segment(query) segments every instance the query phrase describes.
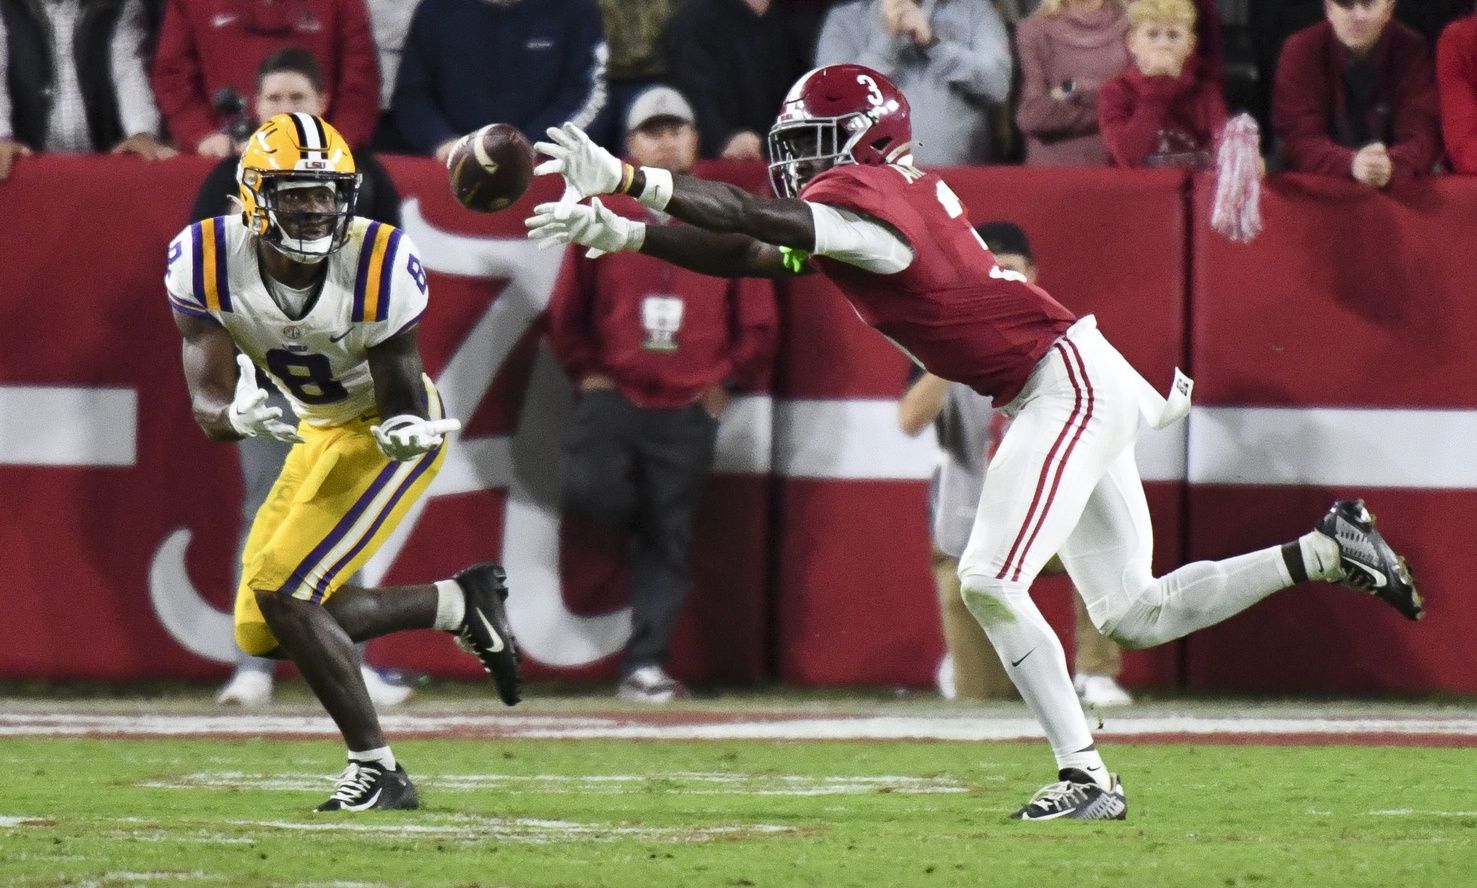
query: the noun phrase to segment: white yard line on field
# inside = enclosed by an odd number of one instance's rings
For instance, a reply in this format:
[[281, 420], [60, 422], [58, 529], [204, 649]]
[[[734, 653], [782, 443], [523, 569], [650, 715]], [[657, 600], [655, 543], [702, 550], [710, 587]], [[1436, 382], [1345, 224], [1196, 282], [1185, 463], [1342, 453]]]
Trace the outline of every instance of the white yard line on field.
[[[652, 718], [637, 713], [599, 716], [550, 714], [525, 716], [400, 713], [383, 716], [382, 723], [390, 734], [516, 739], [787, 740], [944, 740], [973, 741], [1039, 739], [1043, 734], [1033, 718], [992, 716], [820, 716], [756, 715], [745, 719], [669, 711]], [[1098, 737], [1131, 739], [1140, 736], [1213, 737], [1217, 735], [1286, 736], [1413, 735], [1477, 740], [1477, 717], [1385, 716], [1240, 717], [1183, 715], [1126, 715], [1107, 717]], [[102, 735], [107, 736], [333, 736], [338, 732], [326, 716], [277, 714], [257, 712], [204, 715], [52, 713], [0, 713], [0, 736]]]

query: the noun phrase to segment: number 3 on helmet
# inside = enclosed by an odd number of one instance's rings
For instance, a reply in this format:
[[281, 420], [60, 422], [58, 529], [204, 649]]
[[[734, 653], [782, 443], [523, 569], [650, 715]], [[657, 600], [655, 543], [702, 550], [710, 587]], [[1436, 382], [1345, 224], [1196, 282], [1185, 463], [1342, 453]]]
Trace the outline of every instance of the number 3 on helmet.
[[777, 196], [794, 197], [809, 179], [833, 166], [852, 163], [876, 165], [894, 162], [909, 152], [912, 142], [909, 104], [901, 91], [882, 74], [859, 64], [836, 64], [815, 69], [802, 76], [790, 89], [769, 135], [771, 181]]
[[[315, 263], [342, 247], [347, 240], [348, 226], [354, 212], [361, 179], [352, 152], [339, 132], [319, 116], [299, 112], [278, 114], [265, 122], [249, 137], [238, 166], [237, 179], [243, 222], [248, 230], [291, 258]], [[333, 212], [289, 212], [282, 208], [280, 196], [286, 189], [316, 186], [327, 186], [334, 191]], [[332, 216], [332, 225], [325, 234], [309, 237], [304, 229], [310, 216], [316, 221]]]

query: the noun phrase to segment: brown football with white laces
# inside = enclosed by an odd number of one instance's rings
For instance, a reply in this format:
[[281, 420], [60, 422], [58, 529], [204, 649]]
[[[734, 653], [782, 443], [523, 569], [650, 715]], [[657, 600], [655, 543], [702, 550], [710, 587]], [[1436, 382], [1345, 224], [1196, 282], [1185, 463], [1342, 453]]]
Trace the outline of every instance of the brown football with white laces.
[[492, 123], [466, 135], [454, 145], [447, 161], [451, 189], [458, 201], [469, 210], [486, 213], [502, 210], [518, 200], [526, 191], [531, 181], [534, 158], [532, 147], [520, 130], [507, 123]]

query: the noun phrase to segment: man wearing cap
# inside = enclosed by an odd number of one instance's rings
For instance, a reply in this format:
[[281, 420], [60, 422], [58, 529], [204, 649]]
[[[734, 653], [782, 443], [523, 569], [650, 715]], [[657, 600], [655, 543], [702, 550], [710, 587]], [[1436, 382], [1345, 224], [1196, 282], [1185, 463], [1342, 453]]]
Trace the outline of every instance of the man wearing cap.
[[[713, 458], [717, 423], [733, 389], [752, 384], [766, 373], [775, 346], [777, 317], [770, 283], [759, 279], [725, 279], [698, 274], [639, 253], [623, 252], [591, 258], [575, 247], [567, 253], [549, 305], [549, 337], [552, 348], [578, 390], [579, 398], [567, 443], [566, 512], [608, 526], [630, 540], [632, 635], [623, 654], [620, 698], [661, 704], [686, 694], [686, 688], [664, 670], [669, 640], [690, 584], [689, 556], [694, 517]], [[626, 119], [626, 148], [631, 162], [689, 174], [697, 157], [698, 137], [693, 109], [682, 95], [670, 87], [656, 85], [635, 99]], [[609, 198], [610, 209], [650, 225], [681, 224], [626, 197]]]

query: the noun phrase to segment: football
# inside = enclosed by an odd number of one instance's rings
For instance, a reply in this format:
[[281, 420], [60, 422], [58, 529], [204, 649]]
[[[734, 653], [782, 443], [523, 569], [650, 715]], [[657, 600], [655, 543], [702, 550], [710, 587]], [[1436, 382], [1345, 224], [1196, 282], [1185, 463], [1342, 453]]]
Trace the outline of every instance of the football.
[[533, 151], [529, 142], [519, 129], [507, 123], [492, 123], [462, 137], [453, 147], [447, 161], [451, 189], [458, 201], [469, 210], [486, 213], [502, 210], [520, 198], [528, 187], [532, 177]]

